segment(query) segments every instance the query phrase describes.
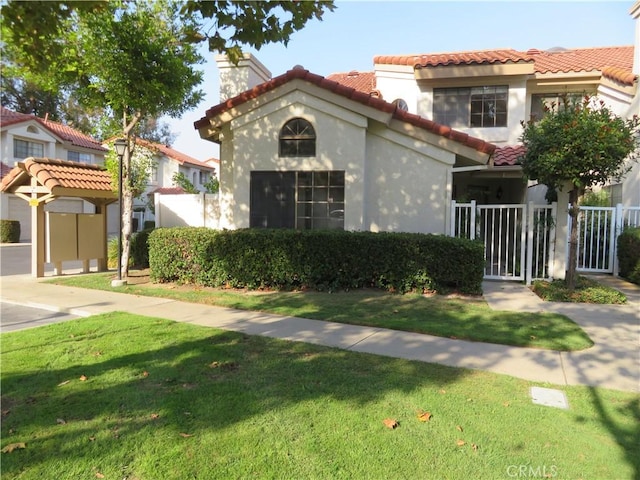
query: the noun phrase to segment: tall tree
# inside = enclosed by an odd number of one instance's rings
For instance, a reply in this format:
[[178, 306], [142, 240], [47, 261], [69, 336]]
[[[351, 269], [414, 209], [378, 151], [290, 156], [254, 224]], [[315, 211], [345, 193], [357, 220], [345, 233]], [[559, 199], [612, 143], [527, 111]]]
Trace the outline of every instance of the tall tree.
[[573, 291], [576, 282], [579, 200], [587, 188], [603, 185], [613, 179], [621, 179], [630, 169], [638, 154], [638, 129], [640, 122], [637, 115], [627, 120], [615, 115], [602, 100], [585, 95], [580, 101], [572, 101], [566, 96], [561, 104], [552, 106], [541, 120], [523, 123], [524, 130], [521, 139], [527, 151], [520, 159], [524, 173], [528, 179], [536, 180], [559, 192], [568, 188], [571, 223], [569, 246], [569, 261], [565, 279], [568, 288]]
[[127, 140], [128, 147], [123, 158], [123, 253], [120, 267], [125, 279], [127, 274], [133, 197], [129, 177], [131, 158], [135, 145], [133, 137], [136, 126], [142, 121], [166, 115], [176, 117], [198, 104], [203, 93], [195, 88], [202, 82], [202, 73], [194, 68], [203, 61], [195, 49], [198, 43], [207, 41], [211, 51], [225, 52], [234, 62], [240, 58], [242, 44], [259, 48], [273, 42], [287, 43], [294, 32], [302, 28], [312, 18], [321, 19], [324, 10], [334, 10], [333, 2], [307, 1], [303, 2], [273, 1], [258, 2], [190, 0], [183, 2], [171, 0], [127, 1], [65, 1], [10, 1], [1, 7], [3, 44], [10, 50], [12, 60], [22, 76], [45, 90], [66, 89], [85, 108], [107, 107], [107, 111], [121, 120], [121, 133]]

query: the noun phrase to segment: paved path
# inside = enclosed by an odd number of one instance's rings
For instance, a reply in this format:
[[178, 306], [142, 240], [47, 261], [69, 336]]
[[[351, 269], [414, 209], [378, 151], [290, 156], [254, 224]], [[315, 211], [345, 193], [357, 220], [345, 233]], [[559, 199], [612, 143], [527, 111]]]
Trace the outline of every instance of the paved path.
[[[491, 307], [500, 310], [533, 311], [551, 311], [565, 314], [581, 325], [596, 343], [595, 347], [579, 352], [561, 352], [464, 341], [377, 328], [364, 327], [201, 305], [166, 299], [146, 297], [45, 284], [27, 275], [8, 275], [1, 278], [1, 302], [37, 307], [80, 316], [117, 311], [122, 311], [264, 336], [331, 346], [355, 351], [495, 372], [529, 380], [560, 385], [586, 385], [640, 392], [640, 288], [628, 283], [620, 284], [630, 299], [628, 306], [608, 306], [543, 302], [525, 286], [514, 282], [484, 282], [484, 297]], [[601, 281], [617, 281], [608, 276]]]

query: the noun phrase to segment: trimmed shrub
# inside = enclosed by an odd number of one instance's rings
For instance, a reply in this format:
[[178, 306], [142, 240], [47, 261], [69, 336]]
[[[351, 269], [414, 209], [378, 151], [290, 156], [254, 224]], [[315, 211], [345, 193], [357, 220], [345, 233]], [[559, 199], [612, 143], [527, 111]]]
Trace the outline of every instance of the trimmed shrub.
[[640, 285], [640, 227], [626, 228], [618, 238], [617, 243], [617, 253], [619, 265], [619, 272], [620, 276], [636, 284]]
[[131, 265], [140, 268], [149, 268], [149, 256], [148, 239], [150, 234], [153, 230], [153, 228], [140, 231], [132, 235], [130, 246], [130, 255]]
[[244, 229], [229, 231], [220, 231], [199, 227], [155, 229], [149, 236], [149, 260], [152, 281], [194, 284], [214, 287], [292, 289], [307, 288], [330, 291], [372, 287], [403, 293], [410, 291], [442, 291], [452, 288], [464, 293], [479, 294], [481, 290], [484, 268], [484, 249], [481, 242], [430, 234], [351, 232], [331, 230]]
[[21, 229], [19, 221], [15, 220], [0, 220], [0, 243], [18, 243], [20, 239]]

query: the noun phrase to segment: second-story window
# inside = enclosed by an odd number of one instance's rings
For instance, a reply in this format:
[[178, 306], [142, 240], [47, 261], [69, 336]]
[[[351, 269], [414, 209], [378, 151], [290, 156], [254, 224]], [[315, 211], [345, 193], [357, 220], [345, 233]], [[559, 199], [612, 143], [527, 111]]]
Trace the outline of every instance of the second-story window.
[[584, 95], [583, 93], [572, 93], [566, 94], [554, 93], [552, 94], [533, 94], [531, 98], [531, 119], [536, 120], [540, 120], [551, 110], [563, 109], [566, 101], [571, 106], [582, 99]]
[[279, 138], [279, 142], [280, 156], [285, 157], [304, 157], [315, 156], [316, 152], [316, 136], [315, 131], [311, 123], [304, 119], [300, 118], [296, 118], [289, 121], [282, 127]]
[[26, 141], [27, 140], [14, 139], [14, 151], [13, 156], [17, 159], [24, 159], [30, 157], [44, 157], [44, 144], [36, 142]]
[[437, 88], [433, 90], [433, 121], [455, 128], [479, 127], [483, 128], [494, 127], [507, 127], [508, 99], [508, 86], [484, 86], [480, 87], [444, 88]]
[[91, 164], [91, 154], [74, 151], [68, 151], [67, 154], [67, 160], [85, 163]]

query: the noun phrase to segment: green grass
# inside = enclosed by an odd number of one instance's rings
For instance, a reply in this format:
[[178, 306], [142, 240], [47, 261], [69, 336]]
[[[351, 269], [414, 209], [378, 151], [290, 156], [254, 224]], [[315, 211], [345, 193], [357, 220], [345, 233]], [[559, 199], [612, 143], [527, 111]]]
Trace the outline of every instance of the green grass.
[[[528, 392], [533, 383], [511, 377], [278, 340], [121, 313], [113, 313], [2, 335], [2, 448], [24, 441], [26, 448], [2, 454], [2, 479], [207, 479], [252, 478], [267, 479], [418, 479], [510, 479], [519, 468], [567, 479], [628, 479], [640, 476], [639, 436], [640, 408], [638, 395], [588, 387], [563, 387], [571, 409], [563, 410], [533, 404]], [[395, 419], [400, 425], [391, 431], [382, 424], [385, 418]], [[419, 422], [417, 414], [428, 410], [433, 416], [428, 423]]]
[[564, 280], [555, 280], [551, 282], [545, 281], [535, 281], [532, 286], [532, 290], [541, 298], [546, 301], [588, 303], [597, 304], [625, 304], [627, 300], [625, 295], [617, 290], [601, 284], [594, 280], [578, 275], [575, 288], [572, 292], [568, 289]]
[[112, 273], [55, 278], [51, 282], [58, 284], [166, 298], [189, 302], [313, 319], [358, 325], [378, 327], [473, 341], [564, 351], [579, 350], [591, 347], [593, 343], [587, 334], [574, 322], [564, 315], [553, 313], [534, 313], [493, 311], [481, 297], [455, 298], [414, 294], [399, 295], [377, 290], [358, 290], [347, 292], [331, 293], [310, 291], [302, 292], [252, 292], [145, 283], [140, 285], [129, 285], [115, 289], [110, 286]]

